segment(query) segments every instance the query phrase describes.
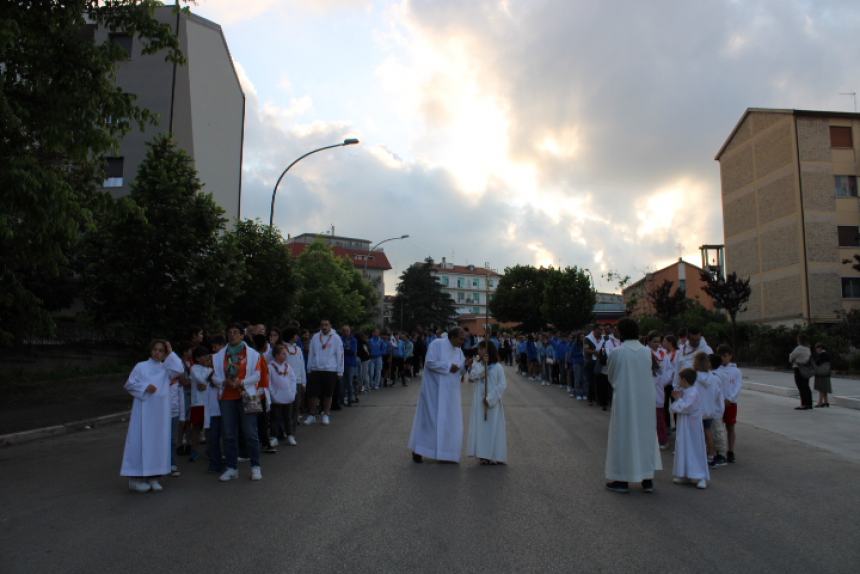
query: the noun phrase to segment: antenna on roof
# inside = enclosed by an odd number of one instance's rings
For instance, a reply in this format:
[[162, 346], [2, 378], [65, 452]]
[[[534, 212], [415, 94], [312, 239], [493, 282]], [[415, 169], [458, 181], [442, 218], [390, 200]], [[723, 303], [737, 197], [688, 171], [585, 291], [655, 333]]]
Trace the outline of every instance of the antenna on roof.
[[850, 96], [852, 97], [853, 101], [853, 110], [856, 114], [857, 110], [857, 95], [856, 91], [851, 91], [853, 92], [840, 92], [839, 95]]

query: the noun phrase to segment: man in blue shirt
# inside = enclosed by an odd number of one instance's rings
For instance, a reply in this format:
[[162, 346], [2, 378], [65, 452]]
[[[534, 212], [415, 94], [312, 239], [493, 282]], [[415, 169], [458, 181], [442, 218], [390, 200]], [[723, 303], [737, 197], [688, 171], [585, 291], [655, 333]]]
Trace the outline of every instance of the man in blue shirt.
[[343, 343], [344, 361], [344, 371], [342, 381], [342, 385], [340, 385], [338, 398], [339, 402], [348, 407], [355, 402], [357, 395], [355, 381], [357, 377], [358, 373], [359, 362], [357, 356], [358, 345], [357, 340], [351, 333], [351, 327], [345, 324], [341, 329], [341, 338]]
[[379, 329], [374, 329], [369, 342], [370, 358], [370, 390], [379, 390], [381, 381], [383, 364], [383, 358], [387, 352], [387, 343], [380, 336]]

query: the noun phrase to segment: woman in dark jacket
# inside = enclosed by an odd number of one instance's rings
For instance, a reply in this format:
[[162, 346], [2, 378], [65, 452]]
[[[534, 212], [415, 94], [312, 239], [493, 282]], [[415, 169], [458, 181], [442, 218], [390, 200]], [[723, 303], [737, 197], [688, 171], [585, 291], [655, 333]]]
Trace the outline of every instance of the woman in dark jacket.
[[829, 407], [828, 395], [832, 392], [831, 383], [831, 360], [823, 344], [819, 343], [815, 345], [815, 351], [813, 355], [813, 359], [815, 366], [815, 376], [814, 389], [819, 392], [816, 408]]

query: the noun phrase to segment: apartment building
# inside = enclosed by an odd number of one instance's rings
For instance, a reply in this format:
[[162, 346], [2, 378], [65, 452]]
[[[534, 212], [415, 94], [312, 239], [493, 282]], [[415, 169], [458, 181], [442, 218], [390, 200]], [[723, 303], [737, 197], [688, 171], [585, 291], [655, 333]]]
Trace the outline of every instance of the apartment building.
[[491, 299], [498, 285], [501, 275], [493, 270], [473, 265], [458, 265], [448, 262], [444, 256], [439, 264], [434, 264], [432, 274], [442, 287], [443, 291], [449, 294], [454, 302], [457, 315], [474, 315], [485, 316], [489, 297]]
[[752, 294], [747, 311], [738, 316], [742, 320], [773, 324], [832, 322], [839, 320], [847, 311], [860, 307], [860, 273], [854, 267], [854, 256], [860, 252], [860, 204], [857, 181], [859, 165], [855, 145], [860, 135], [860, 113], [750, 108], [746, 110], [715, 157], [720, 166], [725, 245], [726, 270], [751, 279]]

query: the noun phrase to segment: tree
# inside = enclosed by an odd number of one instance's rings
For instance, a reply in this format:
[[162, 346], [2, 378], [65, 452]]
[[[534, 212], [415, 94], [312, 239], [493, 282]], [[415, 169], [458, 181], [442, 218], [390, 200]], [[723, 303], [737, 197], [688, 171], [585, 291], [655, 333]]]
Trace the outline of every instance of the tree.
[[238, 223], [232, 234], [239, 253], [238, 257], [245, 271], [239, 290], [240, 295], [230, 308], [230, 316], [236, 320], [249, 320], [279, 325], [284, 324], [295, 308], [299, 289], [299, 278], [285, 241], [278, 231], [257, 221], [247, 220]]
[[734, 271], [724, 278], [720, 275], [701, 271], [701, 277], [704, 282], [703, 291], [713, 299], [716, 308], [724, 310], [729, 316], [732, 333], [732, 342], [733, 348], [737, 348], [736, 333], [736, 319], [738, 313], [746, 310], [746, 305], [751, 295], [750, 279], [741, 279]]
[[571, 331], [585, 325], [591, 320], [596, 299], [591, 283], [590, 278], [585, 271], [574, 267], [567, 267], [563, 270], [559, 269], [549, 269], [545, 271], [541, 310], [545, 323], [551, 323], [561, 330]]
[[88, 22], [132, 33], [143, 41], [145, 54], [165, 50], [166, 59], [182, 62], [179, 44], [169, 25], [160, 24], [153, 16], [154, 1], [138, 0], [35, 2], [19, 0], [0, 4], [0, 190], [0, 281], [4, 289], [0, 301], [0, 344], [8, 344], [38, 333], [50, 333], [54, 327], [49, 312], [69, 305], [75, 289], [65, 289], [59, 298], [56, 284], [70, 277], [69, 260], [83, 232], [92, 225], [94, 205], [98, 203], [97, 184], [103, 172], [102, 157], [118, 143], [118, 139], [134, 124], [144, 125], [153, 115], [135, 105], [134, 96], [119, 89], [114, 83], [115, 63], [125, 58], [122, 49], [110, 42], [96, 44], [86, 32]]
[[223, 233], [226, 222], [222, 210], [207, 193], [203, 193], [191, 157], [176, 146], [168, 136], [160, 136], [150, 143], [145, 160], [140, 167], [130, 195], [113, 203], [98, 226], [87, 235], [80, 262], [86, 308], [99, 323], [121, 325], [132, 340], [139, 343], [155, 336], [178, 337], [191, 325], [219, 325], [238, 293], [245, 274], [243, 260], [232, 237]]
[[441, 286], [432, 273], [433, 267], [433, 260], [429, 258], [422, 263], [414, 263], [401, 274], [396, 290], [392, 321], [402, 330], [412, 330], [417, 328], [446, 327], [455, 313], [455, 305], [449, 294], [443, 291]]
[[355, 277], [358, 273], [351, 263], [341, 258], [336, 257], [331, 247], [318, 241], [309, 246], [297, 259], [296, 269], [302, 285], [298, 298], [298, 318], [302, 325], [311, 328], [316, 326], [321, 319], [328, 319], [337, 325], [348, 324], [355, 325], [360, 324], [367, 320], [368, 296], [370, 289], [358, 289]]
[[665, 322], [671, 322], [673, 318], [683, 313], [687, 306], [687, 300], [685, 290], [680, 287], [672, 292], [673, 282], [665, 279], [662, 283], [648, 292], [647, 297], [654, 310], [655, 314]]
[[544, 291], [544, 280], [548, 270], [531, 266], [516, 265], [506, 268], [490, 303], [490, 311], [494, 317], [500, 321], [510, 321], [520, 323], [523, 329], [531, 331], [544, 327], [544, 316], [541, 310]]

